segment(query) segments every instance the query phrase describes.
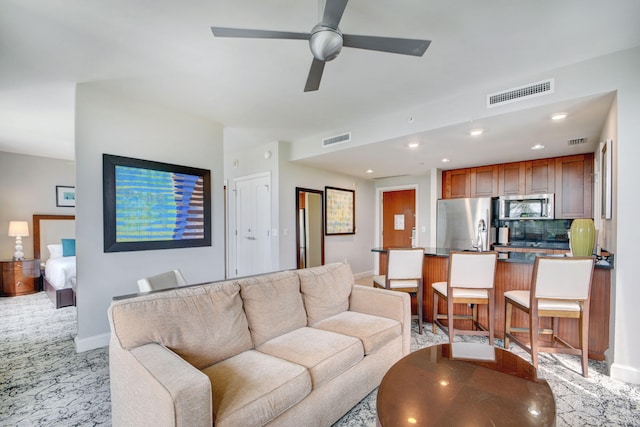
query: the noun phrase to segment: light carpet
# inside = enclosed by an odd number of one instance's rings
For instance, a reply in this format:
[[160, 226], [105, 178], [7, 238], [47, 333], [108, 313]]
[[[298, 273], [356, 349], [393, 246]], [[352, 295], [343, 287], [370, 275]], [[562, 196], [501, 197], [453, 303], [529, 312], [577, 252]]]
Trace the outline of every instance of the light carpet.
[[[76, 311], [74, 306], [56, 310], [44, 293], [0, 299], [0, 426], [106, 426], [111, 424], [108, 361], [108, 350], [104, 348], [76, 354], [73, 339], [76, 334]], [[580, 374], [579, 358], [570, 356], [541, 354], [539, 372], [550, 384], [556, 400], [558, 426], [640, 426], [640, 387], [619, 382], [606, 376], [606, 363], [593, 361], [589, 362], [589, 378], [585, 379]], [[376, 391], [373, 391], [338, 422], [333, 427], [376, 426]], [[430, 331], [430, 324], [426, 324], [422, 335], [417, 334], [417, 325], [414, 324], [411, 347], [413, 351], [431, 345], [447, 342], [447, 337], [439, 331], [435, 336]], [[527, 354], [515, 346], [510, 349], [530, 361]], [[482, 337], [464, 337], [459, 338], [465, 341], [483, 341]]]

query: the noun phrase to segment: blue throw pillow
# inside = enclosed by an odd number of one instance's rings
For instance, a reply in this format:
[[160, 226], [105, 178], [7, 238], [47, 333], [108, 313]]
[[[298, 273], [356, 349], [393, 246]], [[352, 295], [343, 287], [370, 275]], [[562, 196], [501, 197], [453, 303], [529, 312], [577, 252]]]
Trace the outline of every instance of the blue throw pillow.
[[76, 244], [75, 239], [61, 239], [62, 246], [63, 252], [63, 257], [74, 256], [76, 255]]

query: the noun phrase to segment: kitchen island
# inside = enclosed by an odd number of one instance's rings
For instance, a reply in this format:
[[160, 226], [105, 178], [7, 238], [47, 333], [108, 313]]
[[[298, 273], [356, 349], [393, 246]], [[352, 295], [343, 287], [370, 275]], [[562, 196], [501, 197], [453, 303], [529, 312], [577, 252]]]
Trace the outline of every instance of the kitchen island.
[[[605, 352], [609, 346], [610, 306], [610, 280], [613, 256], [606, 262], [597, 262], [592, 281], [589, 327], [589, 358], [597, 360], [605, 360]], [[529, 290], [531, 282], [535, 257], [546, 253], [542, 252], [533, 252], [523, 253], [509, 253], [509, 258], [499, 259], [496, 270], [495, 285], [495, 338], [504, 339], [504, 292], [512, 290]], [[447, 280], [448, 272], [448, 260], [450, 251], [456, 249], [442, 248], [425, 248], [425, 261], [423, 271], [423, 316], [425, 321], [432, 322], [433, 312], [433, 300], [432, 283]], [[559, 319], [559, 335], [563, 337], [572, 345], [578, 345], [577, 319]], [[379, 264], [380, 274], [385, 274], [387, 265], [387, 248], [375, 248], [371, 251], [379, 254]], [[523, 312], [514, 313], [512, 323], [516, 326], [528, 326], [528, 320]], [[456, 314], [469, 314], [471, 309], [459, 303], [456, 307]], [[480, 324], [487, 324], [486, 309], [482, 308], [478, 311]], [[462, 328], [471, 328], [471, 321], [456, 320], [456, 326]], [[440, 312], [446, 312], [445, 302], [441, 300]], [[415, 305], [415, 300], [412, 296], [412, 305]], [[550, 322], [542, 327], [550, 327]]]

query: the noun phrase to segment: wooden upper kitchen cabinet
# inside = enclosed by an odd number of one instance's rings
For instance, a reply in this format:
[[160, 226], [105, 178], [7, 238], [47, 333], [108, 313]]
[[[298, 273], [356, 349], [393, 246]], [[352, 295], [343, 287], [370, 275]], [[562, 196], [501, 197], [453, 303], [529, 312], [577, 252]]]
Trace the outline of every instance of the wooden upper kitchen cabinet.
[[525, 194], [525, 162], [515, 162], [513, 163], [507, 163], [498, 165], [498, 195], [502, 196], [505, 195], [520, 195]]
[[593, 196], [593, 163], [594, 157], [593, 153], [555, 158], [555, 217], [558, 219], [581, 218], [592, 218], [593, 212], [592, 204]]
[[489, 166], [475, 167], [470, 169], [470, 197], [494, 197], [498, 196], [498, 165], [491, 165]]
[[442, 181], [443, 187], [442, 191], [444, 199], [463, 198], [471, 197], [470, 186], [470, 169], [466, 168], [464, 169], [460, 169], [445, 171], [443, 173], [443, 177]]
[[540, 160], [525, 161], [525, 194], [546, 194], [555, 192], [555, 159], [540, 159]]
[[511, 195], [538, 194], [555, 193], [555, 215], [556, 219], [591, 218], [593, 214], [593, 153], [585, 154], [476, 167], [442, 171], [442, 195], [443, 199], [474, 197], [491, 197]]

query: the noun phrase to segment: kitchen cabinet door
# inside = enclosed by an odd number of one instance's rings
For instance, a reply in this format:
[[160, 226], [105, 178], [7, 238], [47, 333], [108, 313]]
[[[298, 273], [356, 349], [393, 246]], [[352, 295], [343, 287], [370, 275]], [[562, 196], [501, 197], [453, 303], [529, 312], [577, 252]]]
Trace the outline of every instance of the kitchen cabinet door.
[[466, 168], [464, 169], [460, 169], [445, 171], [443, 173], [443, 198], [445, 199], [470, 197], [470, 169]]
[[492, 166], [487, 166], [471, 168], [470, 173], [470, 197], [493, 197], [498, 196], [498, 165], [490, 165]]
[[498, 165], [498, 193], [500, 196], [507, 195], [520, 195], [525, 194], [525, 162], [515, 162]]
[[525, 194], [540, 194], [555, 193], [555, 163], [554, 159], [539, 159], [525, 162]]
[[577, 218], [592, 218], [593, 214], [593, 161], [594, 157], [592, 153], [561, 157], [555, 159], [555, 192], [556, 196], [555, 209], [556, 218], [560, 219]]

